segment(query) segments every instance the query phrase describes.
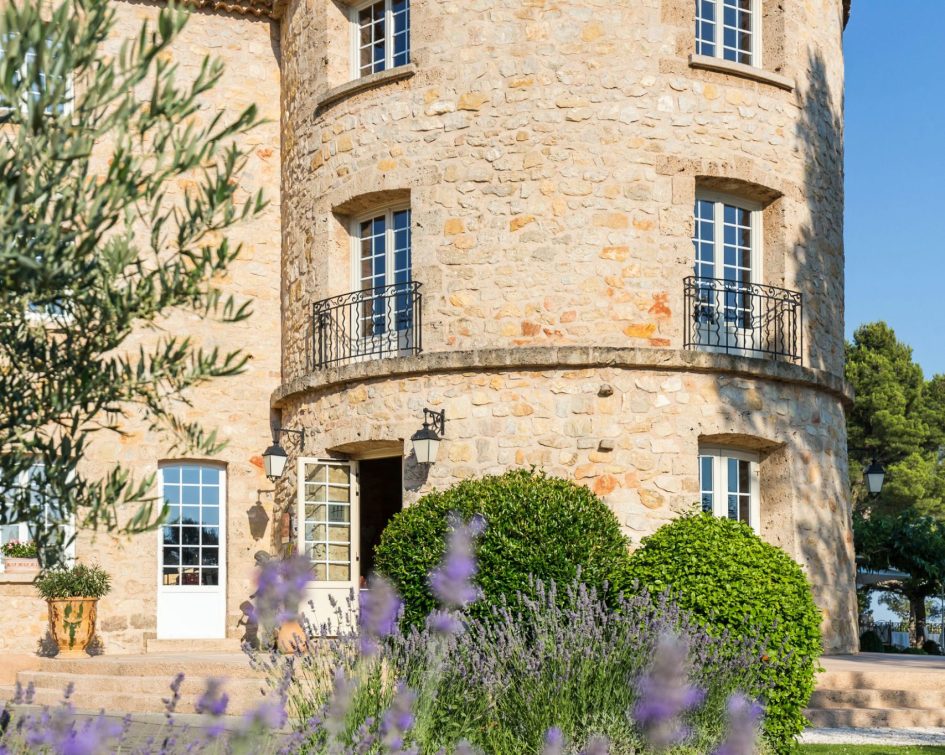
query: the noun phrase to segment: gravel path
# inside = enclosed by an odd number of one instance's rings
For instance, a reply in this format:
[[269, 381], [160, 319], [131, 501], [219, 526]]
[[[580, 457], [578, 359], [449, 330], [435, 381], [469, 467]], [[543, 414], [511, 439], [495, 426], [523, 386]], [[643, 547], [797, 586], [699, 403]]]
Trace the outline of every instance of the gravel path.
[[916, 745], [945, 745], [945, 728], [914, 728], [904, 729], [882, 728], [834, 728], [832, 729], [806, 729], [799, 740], [804, 744], [897, 745], [895, 746]]

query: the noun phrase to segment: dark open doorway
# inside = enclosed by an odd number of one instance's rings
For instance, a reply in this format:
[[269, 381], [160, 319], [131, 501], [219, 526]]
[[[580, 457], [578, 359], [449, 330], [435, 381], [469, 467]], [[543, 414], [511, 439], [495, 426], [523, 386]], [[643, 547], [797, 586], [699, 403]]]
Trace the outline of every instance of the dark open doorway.
[[374, 570], [374, 553], [386, 525], [394, 515], [403, 508], [402, 457], [379, 458], [359, 461], [360, 479], [360, 570], [363, 587], [364, 581]]

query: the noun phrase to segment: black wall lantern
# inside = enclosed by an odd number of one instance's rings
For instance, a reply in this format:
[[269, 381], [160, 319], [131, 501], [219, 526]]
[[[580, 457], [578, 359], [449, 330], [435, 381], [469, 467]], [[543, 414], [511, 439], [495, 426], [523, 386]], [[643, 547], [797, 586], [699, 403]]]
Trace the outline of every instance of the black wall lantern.
[[425, 408], [423, 426], [411, 437], [414, 453], [418, 463], [428, 465], [436, 462], [439, 446], [442, 438], [445, 434], [445, 410], [437, 412]]
[[885, 482], [886, 470], [878, 460], [874, 458], [869, 466], [866, 470], [864, 476], [868, 492], [874, 496], [878, 496], [882, 491]]
[[266, 449], [263, 454], [263, 458], [266, 476], [270, 481], [275, 482], [282, 477], [288, 461], [288, 456], [286, 452], [280, 444], [280, 437], [281, 433], [290, 433], [300, 436], [300, 448], [304, 448], [304, 442], [305, 434], [304, 430], [294, 430], [283, 428], [276, 428], [274, 431], [274, 437], [272, 445]]

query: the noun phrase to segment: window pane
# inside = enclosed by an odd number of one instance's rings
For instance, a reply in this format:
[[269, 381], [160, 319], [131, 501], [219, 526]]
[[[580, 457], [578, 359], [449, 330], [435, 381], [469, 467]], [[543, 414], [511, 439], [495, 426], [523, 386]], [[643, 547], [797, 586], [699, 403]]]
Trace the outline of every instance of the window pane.
[[409, 38], [410, 34], [410, 9], [408, 0], [394, 0], [391, 4], [393, 28], [393, 66], [399, 66], [409, 64], [410, 50]]
[[206, 568], [202, 570], [202, 584], [208, 586], [214, 586], [219, 585], [219, 570], [215, 568]]
[[703, 512], [712, 513], [714, 508], [713, 458], [709, 456], [700, 457], [700, 483], [702, 510]]

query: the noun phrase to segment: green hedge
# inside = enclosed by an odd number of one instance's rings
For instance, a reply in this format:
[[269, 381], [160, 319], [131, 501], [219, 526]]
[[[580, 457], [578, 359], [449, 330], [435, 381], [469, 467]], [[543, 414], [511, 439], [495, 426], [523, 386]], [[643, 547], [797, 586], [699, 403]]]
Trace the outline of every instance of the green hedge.
[[884, 646], [881, 638], [875, 631], [870, 630], [863, 633], [860, 637], [860, 651], [865, 652], [884, 653]]
[[569, 481], [526, 470], [515, 470], [506, 474], [465, 481], [445, 491], [430, 493], [396, 515], [386, 527], [376, 552], [376, 570], [389, 578], [405, 601], [405, 622], [418, 626], [436, 605], [428, 585], [428, 575], [442, 560], [449, 513], [454, 512], [466, 520], [479, 513], [486, 519], [487, 528], [478, 541], [478, 581], [485, 598], [469, 610], [480, 616], [503, 597], [512, 600], [518, 590], [528, 593], [530, 576], [561, 585], [571, 585], [580, 570], [581, 580], [589, 586], [602, 587], [628, 559], [628, 544], [612, 511], [588, 489]]
[[814, 677], [821, 651], [820, 614], [812, 599], [810, 586], [802, 570], [784, 551], [761, 540], [747, 525], [703, 513], [682, 518], [666, 525], [645, 540], [629, 560], [626, 570], [614, 581], [617, 591], [645, 588], [654, 594], [670, 590], [679, 606], [701, 619], [710, 632], [720, 634], [727, 630], [738, 636], [760, 633], [772, 640], [763, 673], [768, 690], [762, 695], [765, 708], [764, 730], [767, 740], [777, 752], [790, 751], [806, 723], [803, 712], [814, 688]]

